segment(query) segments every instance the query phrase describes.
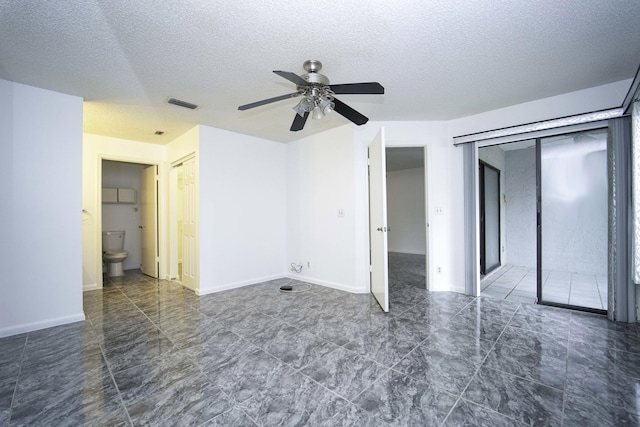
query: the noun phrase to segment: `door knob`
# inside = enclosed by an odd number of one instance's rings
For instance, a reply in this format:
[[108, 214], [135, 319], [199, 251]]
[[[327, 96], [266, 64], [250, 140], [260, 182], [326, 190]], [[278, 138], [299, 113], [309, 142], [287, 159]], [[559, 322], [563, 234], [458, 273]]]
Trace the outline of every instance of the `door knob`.
[[137, 227], [141, 229], [145, 228], [141, 225], [139, 226]]

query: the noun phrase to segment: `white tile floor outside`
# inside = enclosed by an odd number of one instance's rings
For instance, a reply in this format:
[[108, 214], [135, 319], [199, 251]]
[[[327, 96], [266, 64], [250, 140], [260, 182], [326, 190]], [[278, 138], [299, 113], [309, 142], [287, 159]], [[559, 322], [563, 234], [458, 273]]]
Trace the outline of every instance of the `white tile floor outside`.
[[[547, 301], [605, 310], [607, 309], [607, 277], [599, 275], [543, 270], [543, 299]], [[536, 281], [536, 268], [506, 265], [484, 277], [481, 282], [481, 295], [522, 303], [534, 303], [536, 299], [537, 286]]]

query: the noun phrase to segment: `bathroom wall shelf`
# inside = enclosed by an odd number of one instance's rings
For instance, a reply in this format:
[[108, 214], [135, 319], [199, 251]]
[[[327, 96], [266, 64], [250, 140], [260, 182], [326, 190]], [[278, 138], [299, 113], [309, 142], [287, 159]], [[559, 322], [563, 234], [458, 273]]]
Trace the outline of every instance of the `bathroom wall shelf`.
[[135, 189], [127, 188], [102, 188], [102, 203], [110, 203], [133, 204], [136, 202], [135, 193]]

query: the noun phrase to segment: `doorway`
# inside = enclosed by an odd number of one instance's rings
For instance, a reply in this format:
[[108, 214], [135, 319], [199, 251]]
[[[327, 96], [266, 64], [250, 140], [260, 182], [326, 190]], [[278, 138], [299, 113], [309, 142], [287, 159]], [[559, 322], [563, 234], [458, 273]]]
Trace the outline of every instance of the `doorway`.
[[398, 308], [411, 303], [419, 293], [428, 291], [429, 286], [429, 244], [427, 211], [428, 213], [428, 189], [427, 146], [406, 147], [401, 146], [387, 147], [384, 138], [384, 128], [379, 133], [369, 146], [369, 218], [371, 290], [385, 312], [394, 306]]
[[[100, 236], [107, 231], [124, 231], [124, 250], [129, 253], [123, 262], [123, 270], [141, 269], [145, 274], [158, 278], [157, 235], [157, 217], [158, 213], [157, 194], [156, 165], [105, 159], [104, 157], [101, 161], [101, 188], [102, 192], [101, 215], [101, 229]], [[144, 179], [145, 170], [153, 170], [152, 192], [149, 196], [149, 189], [145, 188]], [[153, 234], [153, 239], [145, 238], [145, 226], [148, 232]], [[146, 269], [142, 268], [145, 259], [150, 260]], [[103, 264], [103, 274], [106, 268]], [[149, 202], [150, 198], [154, 201]]]
[[170, 277], [179, 281], [184, 286], [196, 292], [199, 290], [198, 267], [197, 211], [196, 167], [197, 167], [195, 155], [192, 154], [173, 163], [170, 172], [170, 269]]
[[386, 158], [388, 242], [389, 282], [391, 299], [402, 297], [394, 293], [402, 293], [406, 285], [426, 290], [428, 285], [427, 276], [426, 247], [427, 232], [426, 209], [426, 176], [424, 147], [386, 147]]

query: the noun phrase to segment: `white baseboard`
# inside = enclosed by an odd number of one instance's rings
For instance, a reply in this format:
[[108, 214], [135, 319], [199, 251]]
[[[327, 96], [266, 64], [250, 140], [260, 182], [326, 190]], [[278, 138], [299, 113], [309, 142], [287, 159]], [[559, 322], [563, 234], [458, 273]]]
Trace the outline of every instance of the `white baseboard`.
[[197, 287], [193, 287], [189, 286], [180, 280], [177, 280], [183, 287], [189, 289], [195, 293], [196, 295], [200, 295], [198, 291]]
[[388, 252], [404, 254], [418, 255], [422, 255], [424, 256], [426, 255], [425, 251], [417, 251], [401, 249], [393, 249], [389, 248], [388, 251]]
[[202, 288], [193, 291], [199, 296], [223, 291], [233, 289], [277, 279], [287, 278], [327, 287], [353, 293], [368, 293], [369, 289], [357, 288], [339, 283], [332, 282], [316, 279], [315, 278], [293, 273], [284, 274], [273, 275], [226, 284], [215, 287]]
[[85, 316], [83, 312], [75, 315], [67, 316], [35, 322], [19, 325], [2, 328], [0, 330], [0, 338], [23, 333], [30, 332], [51, 327], [72, 323], [85, 320]]
[[223, 291], [233, 289], [268, 281], [282, 278], [287, 276], [283, 273], [275, 275], [261, 277], [222, 285], [214, 287], [207, 287], [205, 288], [201, 287], [197, 290], [194, 290], [199, 296]]
[[465, 294], [465, 290], [464, 286], [460, 287], [461, 286], [440, 285], [441, 286], [435, 285], [429, 289], [429, 291], [436, 292], [454, 292], [458, 293]]
[[338, 283], [330, 282], [298, 274], [288, 274], [287, 277], [292, 279], [310, 283], [331, 288], [340, 290], [352, 293], [362, 294], [369, 293], [369, 289], [357, 288]]
[[84, 284], [83, 287], [83, 292], [87, 291], [96, 290], [102, 288], [97, 283], [94, 283], [90, 284]]

